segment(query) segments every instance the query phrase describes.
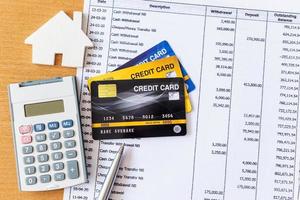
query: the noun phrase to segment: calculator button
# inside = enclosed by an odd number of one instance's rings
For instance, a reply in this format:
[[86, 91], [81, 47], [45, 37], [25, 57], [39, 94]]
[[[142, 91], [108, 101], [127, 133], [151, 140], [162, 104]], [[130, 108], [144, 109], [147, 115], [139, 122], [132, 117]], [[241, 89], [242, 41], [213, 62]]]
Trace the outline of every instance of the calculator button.
[[33, 152], [33, 146], [25, 146], [22, 148], [23, 154], [29, 154]]
[[47, 183], [51, 181], [51, 176], [49, 175], [43, 175], [41, 176], [40, 177], [41, 183]]
[[37, 152], [43, 152], [47, 151], [48, 147], [47, 148], [47, 144], [39, 144], [35, 147], [37, 148]]
[[77, 152], [74, 150], [68, 150], [70, 151], [66, 151], [66, 156], [68, 159], [75, 158], [77, 156]]
[[49, 136], [50, 138], [50, 140], [56, 140], [60, 138], [60, 132], [56, 131], [54, 132], [50, 132]]
[[26, 180], [26, 184], [29, 185], [33, 185], [37, 183], [37, 178], [33, 176], [34, 177], [27, 177]]
[[60, 162], [56, 163], [53, 164], [53, 168], [56, 172], [57, 171], [64, 169], [64, 163]]
[[65, 179], [65, 174], [63, 173], [58, 173], [54, 174], [54, 180], [57, 181], [61, 181]]
[[50, 130], [54, 130], [59, 128], [59, 122], [55, 121], [57, 122], [49, 122], [48, 125], [48, 129]]
[[21, 143], [24, 144], [28, 144], [32, 142], [32, 138], [31, 135], [23, 135], [25, 136], [21, 136]]
[[40, 165], [39, 168], [40, 173], [44, 173], [49, 171], [50, 169], [50, 165], [46, 164], [42, 165]]
[[56, 153], [52, 153], [52, 159], [55, 160], [61, 160], [63, 158], [63, 154], [60, 152], [54, 152]]
[[38, 161], [41, 162], [47, 162], [49, 160], [49, 156], [46, 154], [40, 154], [42, 155], [38, 155]]
[[65, 130], [63, 133], [64, 138], [69, 138], [73, 137], [75, 133], [74, 130]]
[[25, 174], [28, 175], [34, 174], [36, 172], [36, 168], [33, 166], [29, 166], [31, 167], [25, 167]]
[[62, 148], [62, 146], [61, 142], [54, 142], [50, 144], [51, 151], [52, 150], [58, 150]]
[[46, 140], [46, 134], [37, 134], [35, 135], [35, 139], [37, 142], [41, 142]]
[[65, 128], [69, 128], [73, 126], [73, 120], [69, 119], [70, 120], [66, 120], [62, 121], [62, 127]]
[[36, 132], [40, 132], [45, 130], [45, 124], [41, 123], [37, 124], [35, 124], [34, 127], [34, 131]]
[[71, 179], [75, 179], [79, 177], [78, 164], [79, 163], [75, 160], [71, 161], [67, 161], [67, 163], [68, 177]]
[[24, 163], [27, 164], [33, 164], [35, 160], [34, 156], [27, 156], [25, 157], [24, 158]]
[[21, 125], [19, 128], [19, 132], [22, 134], [32, 133], [32, 126], [30, 125]]
[[64, 144], [65, 148], [72, 148], [76, 146], [76, 144], [75, 140], [67, 140], [69, 141], [65, 141]]

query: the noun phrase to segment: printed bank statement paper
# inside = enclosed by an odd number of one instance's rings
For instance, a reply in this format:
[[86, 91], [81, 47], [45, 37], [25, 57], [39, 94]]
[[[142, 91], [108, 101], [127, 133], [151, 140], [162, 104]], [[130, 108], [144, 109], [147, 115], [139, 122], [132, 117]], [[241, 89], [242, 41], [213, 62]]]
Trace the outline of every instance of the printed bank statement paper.
[[[111, 162], [120, 143], [126, 141], [126, 150], [110, 199], [138, 200], [167, 199], [234, 200], [238, 199], [249, 200], [288, 199], [296, 200], [298, 192], [299, 150], [299, 68], [300, 4], [296, 1], [222, 1], [222, 5], [217, 1], [177, 1], [167, 2], [132, 0], [85, 0], [84, 5], [84, 13], [86, 17], [86, 32], [96, 46], [87, 50], [84, 68], [78, 70], [82, 122], [89, 179], [87, 184], [65, 189], [64, 200], [87, 199], [96, 199]], [[89, 93], [87, 89], [87, 79], [91, 76], [110, 71], [163, 40], [169, 41], [197, 87], [190, 95], [194, 109], [188, 116], [188, 134], [183, 137], [175, 137], [94, 141], [91, 135], [91, 122]]]

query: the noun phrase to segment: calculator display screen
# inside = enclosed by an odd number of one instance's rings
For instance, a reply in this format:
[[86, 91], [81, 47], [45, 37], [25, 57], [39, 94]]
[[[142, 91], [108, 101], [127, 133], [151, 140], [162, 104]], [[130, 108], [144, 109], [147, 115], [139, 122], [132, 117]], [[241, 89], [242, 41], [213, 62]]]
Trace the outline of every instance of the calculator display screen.
[[50, 114], [59, 113], [64, 112], [64, 105], [63, 100], [57, 100], [55, 101], [43, 102], [31, 104], [27, 104], [24, 106], [25, 112], [25, 116], [28, 117], [43, 115]]

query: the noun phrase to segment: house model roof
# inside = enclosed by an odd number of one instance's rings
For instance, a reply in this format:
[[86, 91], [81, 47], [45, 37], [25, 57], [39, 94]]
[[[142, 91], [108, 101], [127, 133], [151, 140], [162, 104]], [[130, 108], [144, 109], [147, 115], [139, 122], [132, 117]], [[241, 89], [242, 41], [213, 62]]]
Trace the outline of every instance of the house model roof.
[[81, 12], [74, 12], [74, 17], [76, 21], [71, 20], [71, 18], [62, 11], [60, 11], [46, 23], [44, 24], [37, 30], [28, 37], [26, 38], [25, 43], [34, 45], [37, 44], [42, 41], [46, 40], [57, 43], [59, 42], [66, 43], [69, 41], [79, 43], [85, 46], [93, 46], [93, 44], [81, 29], [81, 16], [80, 17], [80, 19], [77, 19], [78, 15], [81, 15], [81, 14]]
[[[31, 44], [33, 49], [32, 58], [32, 62], [38, 64], [43, 64], [54, 65], [54, 54], [63, 54], [63, 58], [62, 65], [66, 66], [71, 65], [78, 66], [82, 66], [83, 62], [84, 52], [84, 48], [93, 46], [93, 44], [90, 40], [85, 34], [82, 30], [82, 12], [74, 12], [73, 20], [62, 11], [60, 11], [53, 17], [49, 21], [44, 24], [28, 37], [24, 40], [26, 44]], [[78, 60], [78, 57], [83, 58]], [[64, 61], [64, 56], [66, 57]]]

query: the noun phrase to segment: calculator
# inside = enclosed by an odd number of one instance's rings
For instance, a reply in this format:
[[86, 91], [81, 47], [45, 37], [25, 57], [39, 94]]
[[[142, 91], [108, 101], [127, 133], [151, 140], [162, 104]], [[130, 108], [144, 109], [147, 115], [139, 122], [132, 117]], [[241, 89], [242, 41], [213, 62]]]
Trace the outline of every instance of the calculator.
[[20, 191], [43, 191], [64, 188], [87, 182], [87, 177], [84, 152], [77, 96], [76, 83], [75, 77], [62, 77], [46, 80], [32, 81], [14, 84], [9, 85], [9, 95], [12, 125], [19, 187]]

